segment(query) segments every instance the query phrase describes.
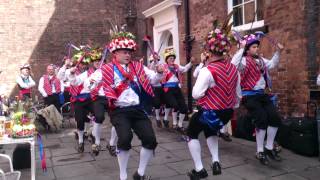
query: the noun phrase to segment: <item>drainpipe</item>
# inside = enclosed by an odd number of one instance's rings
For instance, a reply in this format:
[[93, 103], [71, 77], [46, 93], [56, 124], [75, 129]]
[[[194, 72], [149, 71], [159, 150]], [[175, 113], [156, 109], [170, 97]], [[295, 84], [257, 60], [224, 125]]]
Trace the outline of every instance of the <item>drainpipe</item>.
[[[189, 9], [189, 0], [184, 0], [184, 7], [185, 25], [185, 37], [184, 41], [185, 45], [185, 54], [187, 62], [188, 64], [190, 61], [190, 59], [192, 47], [192, 42], [194, 41], [194, 37], [190, 35], [190, 28]], [[191, 71], [188, 71], [187, 76], [187, 82], [188, 104], [188, 108], [189, 112], [192, 112], [192, 104], [193, 100], [192, 95], [192, 80]]]

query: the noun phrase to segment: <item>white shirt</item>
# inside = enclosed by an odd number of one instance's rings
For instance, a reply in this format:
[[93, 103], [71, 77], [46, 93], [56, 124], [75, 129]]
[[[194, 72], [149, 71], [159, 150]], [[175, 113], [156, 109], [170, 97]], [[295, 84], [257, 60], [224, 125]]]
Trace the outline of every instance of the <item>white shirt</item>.
[[70, 81], [69, 83], [68, 78], [66, 72], [67, 68], [64, 64], [59, 70], [57, 74], [57, 78], [61, 80], [63, 82], [63, 86], [66, 87], [70, 87]]
[[[114, 104], [117, 107], [126, 107], [130, 106], [139, 105], [140, 103], [139, 96], [135, 92], [129, 85], [127, 88], [127, 89], [124, 90], [117, 99]], [[151, 70], [144, 66], [144, 70], [148, 79], [151, 81], [154, 80], [155, 82], [158, 78], [158, 80], [162, 78], [162, 74], [158, 73], [155, 72]], [[115, 71], [114, 73], [114, 82], [113, 86], [117, 87], [120, 83], [122, 81], [121, 79]], [[95, 81], [95, 83], [100, 83], [102, 79], [102, 75], [100, 76], [92, 77]], [[124, 69], [125, 70], [127, 69], [125, 65], [121, 65]], [[134, 80], [136, 82], [138, 82], [137, 78], [135, 75]], [[142, 88], [141, 85], [140, 88]]]
[[[40, 93], [41, 93], [43, 97], [47, 97], [48, 95], [45, 90], [44, 87], [44, 79], [42, 76], [39, 81], [38, 89]], [[52, 84], [52, 93], [56, 93], [56, 90], [54, 84]], [[60, 79], [61, 88], [60, 86], [61, 90], [62, 93], [64, 91], [64, 87]], [[52, 77], [54, 76], [49, 76], [49, 81]]]
[[[246, 63], [246, 58], [244, 57], [243, 56], [244, 49], [243, 48], [239, 50], [238, 51], [233, 57], [231, 63], [235, 65], [240, 71], [245, 67]], [[271, 59], [272, 60], [265, 59], [267, 58], [262, 58], [267, 69], [269, 70], [275, 68], [279, 63], [280, 56], [280, 52], [278, 51], [277, 50]], [[264, 76], [263, 78], [263, 74], [261, 74], [260, 78], [254, 87], [253, 90], [258, 90], [265, 89], [266, 87], [266, 82]], [[260, 60], [256, 59], [254, 60], [258, 61]], [[241, 65], [240, 63], [241, 61]]]
[[[186, 65], [184, 66], [179, 65], [178, 71], [181, 73], [184, 73], [188, 71], [192, 66], [191, 62]], [[174, 73], [173, 76], [167, 81], [168, 83], [171, 82], [179, 82], [179, 79], [178, 78]]]
[[70, 73], [70, 69], [66, 70], [66, 74], [68, 78], [69, 82], [70, 80], [70, 85], [74, 86], [78, 86], [82, 84], [83, 84], [83, 88], [80, 93], [80, 94], [84, 94], [92, 92], [90, 90], [90, 82], [88, 76], [88, 71], [84, 71], [84, 72], [78, 75], [77, 75]]
[[317, 85], [320, 86], [320, 73], [317, 78]]
[[[91, 80], [95, 80], [95, 82], [90, 84], [89, 88], [90, 90], [91, 91], [95, 89], [99, 84], [100, 82], [101, 83], [102, 75], [101, 69], [97, 69], [94, 73], [92, 73], [88, 79], [89, 79], [89, 83]], [[105, 96], [105, 94], [102, 86], [101, 86], [98, 92], [98, 96]], [[99, 83], [97, 83], [97, 79], [99, 82]]]
[[196, 78], [198, 77], [200, 70], [204, 67], [204, 63], [201, 62], [195, 69], [193, 73], [193, 77]]
[[[195, 84], [192, 91], [192, 95], [195, 100], [199, 99], [205, 96], [205, 94], [208, 89], [213, 87], [217, 85], [216, 84], [211, 72], [209, 71], [207, 67], [205, 67], [200, 70]], [[237, 105], [236, 103], [235, 107], [239, 107], [240, 100], [242, 95], [241, 94], [241, 89], [240, 82], [241, 80], [239, 72], [238, 74], [238, 80], [237, 82], [236, 93], [238, 100]]]
[[[29, 76], [27, 77], [21, 74], [21, 75], [16, 78], [16, 81], [17, 83], [21, 88], [28, 89], [36, 85], [34, 80], [33, 80], [31, 76]], [[24, 82], [23, 79], [24, 78], [28, 78], [28, 82]]]

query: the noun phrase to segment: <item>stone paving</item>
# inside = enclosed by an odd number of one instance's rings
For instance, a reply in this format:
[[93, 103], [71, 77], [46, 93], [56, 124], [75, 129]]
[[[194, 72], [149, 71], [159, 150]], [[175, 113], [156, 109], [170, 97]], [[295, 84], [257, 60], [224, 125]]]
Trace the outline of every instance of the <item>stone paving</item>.
[[[273, 162], [268, 166], [261, 165], [254, 157], [255, 151], [255, 144], [245, 140], [234, 138], [232, 142], [225, 142], [220, 139], [220, 159], [222, 166], [222, 175], [214, 176], [211, 174], [210, 167], [211, 157], [202, 134], [201, 137], [203, 162], [206, 168], [209, 172], [208, 180], [257, 180], [261, 179], [284, 180], [304, 180], [308, 179], [312, 180], [316, 180], [320, 179], [320, 161], [315, 157], [304, 157], [293, 153], [285, 149], [281, 153], [284, 160], [281, 162]], [[75, 148], [74, 129], [70, 128], [66, 128], [58, 133], [51, 133], [43, 135], [44, 144], [46, 153], [48, 171], [44, 174], [41, 169], [38, 154], [37, 157], [37, 180], [118, 180], [118, 170], [117, 159], [109, 155], [105, 148], [106, 142], [110, 135], [110, 125], [107, 120], [103, 129], [103, 135], [106, 136], [102, 142], [104, 147], [102, 152], [97, 156], [90, 154], [90, 145], [87, 141], [85, 148], [85, 153], [81, 154], [77, 153]], [[193, 168], [193, 163], [186, 144], [178, 134], [167, 130], [155, 128], [157, 139], [159, 144], [156, 150], [155, 156], [150, 163], [147, 169], [147, 174], [152, 176], [156, 180], [187, 180], [186, 172]], [[128, 167], [128, 172], [129, 180], [138, 167], [140, 143], [135, 135], [132, 143], [133, 147]], [[22, 180], [30, 180], [30, 170], [22, 170]], [[9, 154], [12, 147], [5, 147], [7, 153]], [[6, 169], [5, 165], [1, 162], [0, 167]]]

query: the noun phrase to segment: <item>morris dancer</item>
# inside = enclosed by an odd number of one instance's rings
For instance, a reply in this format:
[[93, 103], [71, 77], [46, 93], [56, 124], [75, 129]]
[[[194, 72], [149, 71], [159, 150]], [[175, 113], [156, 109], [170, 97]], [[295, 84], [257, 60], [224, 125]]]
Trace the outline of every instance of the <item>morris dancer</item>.
[[[254, 121], [256, 128], [257, 158], [262, 164], [267, 165], [269, 162], [268, 158], [281, 162], [281, 158], [275, 150], [273, 146], [275, 137], [278, 129], [281, 123], [281, 118], [274, 105], [270, 99], [269, 95], [265, 93], [266, 88], [268, 88], [269, 70], [275, 68], [279, 62], [280, 51], [284, 48], [281, 44], [277, 44], [277, 50], [270, 61], [259, 56], [258, 53], [260, 42], [259, 38], [253, 34], [249, 35], [245, 36], [245, 41], [242, 40], [241, 47], [232, 59], [232, 63], [237, 66], [238, 69], [241, 73], [241, 84], [243, 99], [243, 103], [246, 108], [255, 121]], [[264, 148], [264, 140], [267, 132], [267, 142]]]
[[188, 145], [195, 167], [188, 175], [191, 180], [197, 180], [208, 177], [208, 173], [204, 168], [201, 159], [201, 150], [200, 141], [198, 140], [198, 136], [202, 130], [203, 131], [207, 140], [208, 147], [212, 156], [212, 164], [211, 166], [213, 175], [221, 174], [221, 167], [218, 154], [218, 137], [219, 131], [231, 118], [233, 114], [233, 108], [237, 106], [241, 97], [240, 77], [236, 67], [227, 60], [226, 56], [231, 47], [231, 43], [229, 39], [227, 30], [221, 29], [221, 30], [215, 27], [214, 30], [209, 33], [205, 42], [209, 55], [207, 66], [202, 68], [200, 71], [193, 89], [192, 94], [193, 98], [198, 100], [197, 102], [199, 111], [192, 116], [187, 130], [187, 134], [190, 139]]
[[115, 127], [118, 137], [117, 147], [119, 151], [117, 155], [120, 171], [120, 180], [127, 180], [127, 166], [130, 154], [131, 145], [131, 141], [133, 137], [132, 130], [133, 130], [142, 142], [142, 147], [140, 153], [140, 158], [139, 167], [133, 176], [133, 180], [143, 180], [150, 179], [150, 177], [145, 175], [145, 170], [150, 159], [157, 145], [156, 139], [151, 122], [146, 115], [142, 106], [145, 96], [153, 96], [153, 92], [150, 83], [150, 79], [161, 78], [161, 69], [157, 69], [159, 73], [144, 68], [143, 64], [138, 61], [133, 61], [131, 58], [131, 54], [136, 48], [135, 38], [133, 34], [128, 32], [115, 32], [112, 36], [112, 40], [108, 48], [113, 55], [113, 59], [110, 63], [106, 64], [102, 67], [103, 83], [105, 94], [109, 102], [109, 108], [112, 108], [110, 115], [111, 122]]
[[[192, 63], [195, 63], [195, 60], [193, 59], [185, 66], [181, 66], [175, 63], [176, 56], [175, 52], [173, 48], [167, 48], [164, 52], [164, 58], [166, 63], [164, 66], [164, 77], [162, 80], [162, 84], [164, 89], [165, 95], [165, 100], [168, 105], [173, 108], [173, 114], [172, 112], [173, 122], [173, 129], [178, 130], [176, 131], [182, 132], [184, 131], [183, 124], [184, 120], [188, 110], [183, 94], [181, 90], [182, 78], [182, 73], [184, 73], [188, 71], [192, 67]], [[179, 121], [178, 123], [177, 117], [179, 111]]]

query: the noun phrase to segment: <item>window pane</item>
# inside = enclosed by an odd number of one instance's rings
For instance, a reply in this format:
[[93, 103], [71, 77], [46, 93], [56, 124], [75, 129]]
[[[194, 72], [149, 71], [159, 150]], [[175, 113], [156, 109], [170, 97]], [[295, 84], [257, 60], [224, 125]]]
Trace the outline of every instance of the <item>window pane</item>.
[[242, 3], [242, 0], [233, 0], [233, 6], [235, 6]]
[[252, 3], [248, 3], [244, 5], [244, 12], [245, 20], [244, 24], [251, 23], [252, 23], [252, 22], [254, 19], [255, 13], [255, 9], [254, 2], [250, 2]]
[[264, 10], [264, 0], [257, 0], [257, 20], [260, 21], [258, 20], [263, 20], [264, 18], [263, 17], [264, 13], [263, 8]]
[[242, 11], [242, 6], [240, 6], [233, 9], [233, 11], [234, 15], [233, 13], [233, 22], [234, 24], [232, 25], [237, 26], [238, 26], [243, 24]]

